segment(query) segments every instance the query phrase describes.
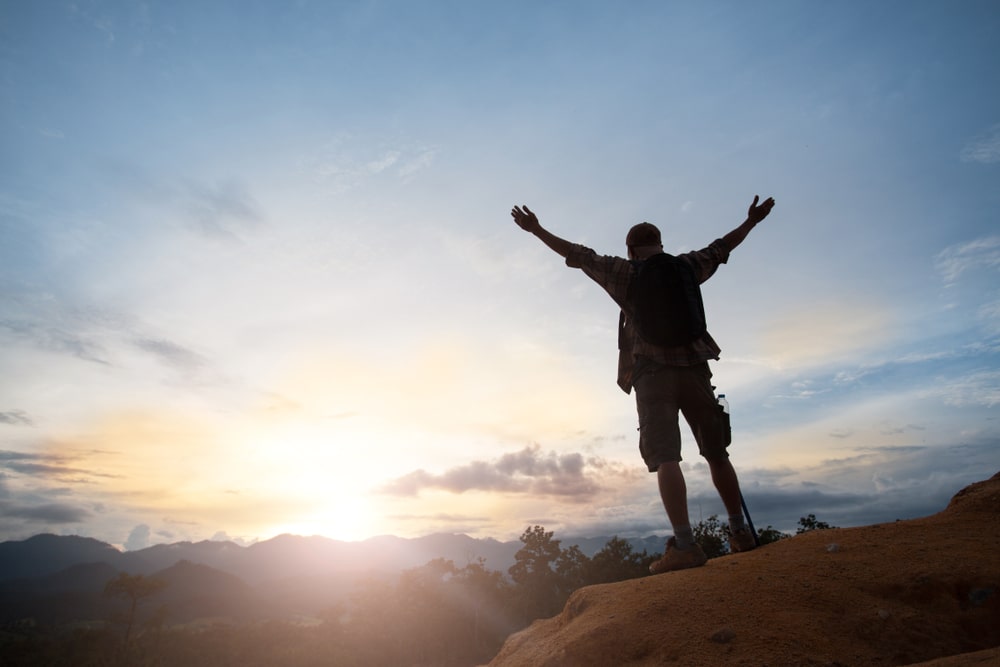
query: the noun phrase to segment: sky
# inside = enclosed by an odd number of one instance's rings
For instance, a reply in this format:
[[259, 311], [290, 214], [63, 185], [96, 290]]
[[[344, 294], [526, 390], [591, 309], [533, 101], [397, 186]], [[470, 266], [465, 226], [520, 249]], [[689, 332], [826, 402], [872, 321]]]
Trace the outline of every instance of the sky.
[[[670, 534], [654, 481], [639, 458], [634, 399], [615, 386], [617, 308], [600, 287], [512, 223], [511, 206], [527, 203], [551, 232], [605, 254], [624, 254], [624, 233], [640, 220], [660, 225], [668, 253], [701, 249], [742, 222], [754, 194], [777, 199], [772, 213], [703, 287], [710, 331], [723, 349], [712, 380], [730, 401], [735, 439], [730, 450], [754, 524], [792, 531], [806, 514], [843, 527], [933, 515], [962, 487], [1000, 472], [1000, 46], [1000, 6], [991, 1], [703, 2], [268, 1], [138, 2], [0, 0], [0, 541], [47, 533], [85, 535], [128, 549], [181, 540], [229, 539], [245, 545], [286, 533], [356, 540], [386, 534], [413, 537], [441, 532], [512, 540], [535, 524], [562, 536]], [[692, 521], [725, 514], [687, 428], [683, 448]]]

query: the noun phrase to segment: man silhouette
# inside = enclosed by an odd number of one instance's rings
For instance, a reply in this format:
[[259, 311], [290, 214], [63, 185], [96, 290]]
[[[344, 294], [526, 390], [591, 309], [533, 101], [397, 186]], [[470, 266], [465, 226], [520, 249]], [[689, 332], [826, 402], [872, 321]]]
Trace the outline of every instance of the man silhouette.
[[[647, 222], [633, 226], [626, 235], [627, 258], [597, 255], [591, 248], [564, 240], [543, 228], [535, 214], [526, 206], [515, 206], [510, 213], [518, 226], [541, 240], [545, 245], [565, 259], [568, 267], [581, 269], [623, 307], [624, 315], [619, 335], [618, 385], [628, 394], [635, 388], [640, 438], [640, 453], [650, 472], [656, 472], [660, 495], [674, 534], [667, 542], [664, 556], [649, 567], [653, 574], [703, 565], [708, 559], [694, 538], [688, 514], [686, 484], [680, 465], [681, 445], [678, 413], [683, 414], [711, 471], [711, 477], [727, 511], [731, 535], [730, 548], [734, 553], [754, 549], [756, 542], [743, 517], [739, 480], [726, 451], [729, 443], [728, 417], [716, 401], [708, 360], [718, 360], [721, 349], [707, 331], [688, 344], [668, 347], [652, 344], [638, 335], [630, 317], [628, 291], [640, 262], [664, 252], [659, 229]], [[699, 283], [707, 281], [757, 224], [767, 217], [775, 203], [772, 197], [761, 203], [756, 195], [743, 223], [704, 249], [678, 255], [692, 270]]]

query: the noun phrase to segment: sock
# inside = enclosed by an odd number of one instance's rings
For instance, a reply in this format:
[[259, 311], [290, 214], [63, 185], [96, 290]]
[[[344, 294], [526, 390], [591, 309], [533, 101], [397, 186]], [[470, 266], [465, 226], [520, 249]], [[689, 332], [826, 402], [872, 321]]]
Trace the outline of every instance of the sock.
[[684, 526], [682, 527], [675, 527], [674, 530], [675, 545], [678, 550], [690, 550], [694, 544], [694, 537], [692, 528], [689, 526]]
[[744, 517], [741, 513], [737, 515], [730, 515], [728, 518], [730, 529], [733, 533], [743, 530], [747, 528]]

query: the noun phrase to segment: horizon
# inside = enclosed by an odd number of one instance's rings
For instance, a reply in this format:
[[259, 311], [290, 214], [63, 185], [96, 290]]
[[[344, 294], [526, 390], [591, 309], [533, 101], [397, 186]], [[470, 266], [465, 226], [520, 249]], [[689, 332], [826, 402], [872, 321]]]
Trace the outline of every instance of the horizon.
[[[0, 10], [0, 146], [0, 542], [69, 532], [133, 550], [159, 543], [226, 539], [245, 544], [287, 533], [360, 541], [378, 535], [464, 534], [510, 542], [534, 524], [558, 534], [669, 534], [655, 481], [639, 459], [634, 401], [615, 386], [617, 308], [599, 287], [512, 224], [509, 209], [527, 203], [551, 232], [608, 254], [624, 254], [624, 233], [639, 220], [658, 224], [668, 253], [701, 248], [740, 224], [754, 195], [776, 198], [775, 208], [703, 287], [709, 330], [723, 349], [712, 379], [731, 402], [733, 458], [754, 525], [788, 531], [806, 514], [845, 528], [935, 514], [959, 490], [1000, 470], [1000, 231], [1000, 93], [992, 82], [1000, 15], [992, 2], [845, 2], [825, 7], [774, 0], [761, 5], [582, 2], [480, 4], [378, 0], [286, 5], [224, 1], [206, 8], [159, 2], [7, 3]], [[692, 524], [725, 513], [685, 423], [681, 425]]]

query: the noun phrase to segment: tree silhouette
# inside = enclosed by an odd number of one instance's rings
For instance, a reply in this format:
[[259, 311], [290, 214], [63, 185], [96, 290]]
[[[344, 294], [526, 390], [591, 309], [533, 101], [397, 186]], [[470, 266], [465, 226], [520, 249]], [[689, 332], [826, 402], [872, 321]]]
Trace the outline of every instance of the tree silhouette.
[[640, 553], [635, 553], [630, 543], [615, 536], [599, 551], [590, 560], [586, 577], [586, 584], [595, 584], [615, 582], [644, 576], [648, 574], [648, 562], [650, 558], [644, 550]]
[[700, 521], [693, 529], [695, 540], [702, 548], [706, 555], [710, 559], [723, 556], [729, 553], [728, 539], [730, 534], [728, 525], [723, 524], [719, 519], [718, 515], [711, 515], [705, 520]]
[[478, 664], [487, 662], [515, 627], [511, 620], [508, 607], [512, 588], [500, 572], [487, 569], [483, 558], [478, 558], [475, 563], [470, 563], [455, 573], [452, 582], [461, 597], [465, 612], [464, 617], [471, 627], [465, 636], [471, 641], [471, 651]]
[[537, 525], [523, 532], [519, 540], [525, 545], [515, 554], [515, 564], [507, 570], [516, 586], [516, 606], [526, 622], [539, 618], [552, 616], [559, 611], [560, 577], [554, 569], [561, 554], [560, 541], [553, 539], [553, 533]]
[[805, 517], [801, 517], [798, 522], [798, 528], [795, 534], [801, 534], [809, 531], [836, 528], [836, 526], [833, 526], [823, 521], [818, 521], [815, 515], [811, 513]]
[[133, 575], [123, 572], [105, 584], [104, 595], [110, 597], [123, 597], [129, 601], [129, 607], [124, 619], [126, 627], [123, 646], [127, 646], [135, 623], [138, 606], [141, 601], [157, 593], [167, 586], [166, 582], [155, 578], [147, 578], [142, 575]]
[[791, 537], [789, 534], [779, 531], [769, 524], [766, 528], [758, 529], [759, 545], [764, 545], [769, 544]]

